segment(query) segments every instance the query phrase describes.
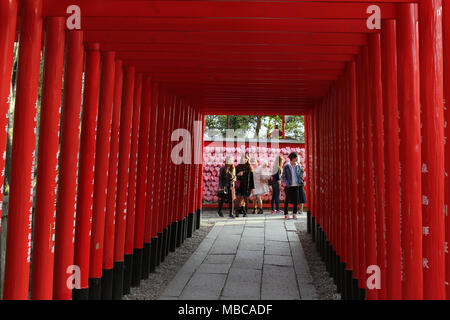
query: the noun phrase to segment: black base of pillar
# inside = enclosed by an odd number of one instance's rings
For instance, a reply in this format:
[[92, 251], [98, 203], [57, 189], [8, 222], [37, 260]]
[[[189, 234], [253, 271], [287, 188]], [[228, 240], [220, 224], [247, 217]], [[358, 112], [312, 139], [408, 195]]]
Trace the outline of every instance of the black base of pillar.
[[157, 252], [158, 246], [158, 240], [157, 238], [153, 238], [151, 239], [150, 248], [150, 258], [149, 271], [150, 273], [154, 273], [156, 269]]
[[360, 287], [359, 292], [359, 300], [365, 300], [366, 298], [366, 294], [365, 289], [361, 289]]
[[121, 261], [119, 262], [114, 262], [113, 273], [113, 281], [112, 298], [115, 300], [122, 300], [123, 290], [124, 266], [124, 262], [122, 261]]
[[165, 261], [166, 254], [167, 238], [167, 229], [163, 229], [162, 236], [162, 240], [161, 255], [161, 263]]
[[313, 243], [316, 242], [316, 221], [315, 217], [312, 217], [311, 220], [311, 229], [312, 239]]
[[185, 240], [186, 242], [188, 230], [188, 223], [187, 219], [188, 220], [187, 216], [183, 219], [184, 227], [184, 235], [183, 244]]
[[158, 234], [158, 245], [156, 261], [156, 266], [159, 266], [162, 261], [161, 256], [162, 256], [163, 240], [163, 233], [161, 232], [159, 233]]
[[169, 255], [170, 249], [169, 251], [170, 245], [170, 235], [171, 231], [169, 227], [166, 228], [166, 232], [165, 237], [166, 237], [165, 248], [165, 256], [167, 257]]
[[342, 295], [342, 264], [339, 256], [336, 253], [336, 284], [338, 293], [341, 293]]
[[142, 267], [143, 249], [139, 248], [134, 248], [133, 253], [132, 275], [131, 284], [132, 287], [139, 287], [141, 278]]
[[345, 278], [345, 274], [346, 264], [339, 260], [340, 262], [340, 267], [339, 272], [340, 270], [339, 279], [339, 280], [341, 288], [341, 292], [344, 296], [346, 293], [345, 291], [346, 287]]
[[182, 234], [183, 230], [182, 221], [178, 221], [176, 222], [177, 226], [176, 241], [176, 246], [177, 248], [181, 246], [182, 240]]
[[178, 232], [177, 227], [178, 226], [177, 222], [173, 222], [170, 227], [170, 232], [169, 247], [169, 251], [171, 252], [175, 252], [176, 248], [177, 232]]
[[201, 223], [201, 214], [202, 210], [201, 209], [197, 209], [196, 214], [195, 225], [196, 223], [196, 230], [200, 229]]
[[187, 219], [187, 238], [191, 238], [193, 233], [193, 218], [194, 214], [193, 213], [189, 213]]
[[324, 252], [326, 267], [327, 271], [331, 274], [332, 253], [331, 246], [328, 240], [326, 240], [325, 243], [325, 252]]
[[72, 292], [72, 300], [88, 300], [89, 298], [89, 288], [84, 288], [86, 289], [73, 289]]
[[311, 225], [311, 211], [307, 211], [307, 233], [310, 234], [311, 234], [312, 230]]
[[89, 278], [89, 300], [101, 300], [101, 278]]
[[113, 274], [113, 269], [103, 269], [102, 271], [101, 286], [101, 296], [102, 300], [112, 300]]
[[336, 277], [336, 257], [334, 249], [330, 246], [331, 253], [331, 257], [330, 274], [332, 278], [333, 276], [333, 281], [336, 285], [337, 284]]
[[186, 229], [185, 220], [184, 217], [181, 221], [181, 244], [183, 244], [186, 238], [185, 236], [186, 234]]
[[151, 243], [144, 243], [143, 246], [142, 263], [141, 278], [142, 280], [150, 278], [149, 277], [150, 263], [150, 259]]
[[365, 300], [366, 294], [364, 289], [359, 288], [359, 283], [358, 279], [354, 279], [352, 270], [347, 270], [345, 262], [341, 262], [341, 258], [336, 252], [328, 240], [325, 233], [319, 224], [316, 224], [315, 218], [311, 216], [311, 235], [316, 244], [317, 250], [322, 260], [325, 263], [326, 269], [335, 284], [337, 288], [337, 292], [341, 294], [342, 300]]
[[355, 297], [355, 295], [353, 291], [353, 272], [350, 270], [345, 270], [344, 277], [345, 284], [344, 288], [345, 296], [345, 300], [356, 300]]
[[167, 228], [168, 232], [167, 237], [167, 255], [171, 252], [173, 252], [170, 250], [171, 244], [171, 239], [173, 231], [173, 224], [169, 224]]
[[132, 273], [133, 255], [131, 254], [126, 254], [124, 257], [124, 268], [123, 287], [123, 295], [129, 294], [130, 292], [131, 285]]

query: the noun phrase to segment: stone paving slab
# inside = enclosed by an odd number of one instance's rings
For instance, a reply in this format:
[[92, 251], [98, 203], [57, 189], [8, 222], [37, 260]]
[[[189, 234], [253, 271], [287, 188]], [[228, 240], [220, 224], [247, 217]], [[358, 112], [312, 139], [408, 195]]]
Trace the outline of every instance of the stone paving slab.
[[258, 270], [243, 269], [236, 267], [231, 267], [224, 289], [222, 293], [222, 298], [227, 300], [232, 299], [239, 299], [260, 300], [261, 277], [262, 271]]
[[215, 226], [194, 253], [180, 270], [168, 286], [160, 299], [200, 300], [286, 300], [315, 299], [316, 293], [303, 250], [296, 231], [295, 220], [284, 220], [284, 215], [250, 215], [245, 218], [232, 219], [220, 218], [205, 218], [215, 222]]
[[217, 274], [195, 273], [183, 291], [183, 292], [179, 298], [182, 300], [218, 300], [219, 298], [227, 276], [226, 274]]
[[263, 251], [256, 251], [238, 250], [236, 254], [235, 259], [232, 266], [238, 268], [242, 268], [254, 270], [261, 270], [263, 265], [263, 261], [264, 253]]
[[291, 256], [273, 255], [265, 255], [264, 258], [264, 265], [280, 266], [293, 267], [293, 261]]
[[232, 263], [234, 259], [234, 255], [217, 255], [211, 254], [207, 256], [205, 260], [205, 263], [212, 264], [225, 264], [229, 263], [230, 264]]
[[261, 299], [264, 300], [300, 300], [300, 295], [297, 283], [296, 278], [295, 272], [293, 267], [285, 267], [268, 265], [264, 265], [262, 280]]

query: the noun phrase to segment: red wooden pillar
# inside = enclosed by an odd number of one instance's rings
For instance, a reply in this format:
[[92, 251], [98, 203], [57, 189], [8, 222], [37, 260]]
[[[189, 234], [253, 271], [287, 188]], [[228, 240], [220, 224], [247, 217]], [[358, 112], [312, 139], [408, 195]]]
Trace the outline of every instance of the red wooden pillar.
[[192, 138], [192, 144], [193, 148], [192, 157], [193, 176], [192, 185], [193, 183], [192, 203], [192, 207], [190, 216], [188, 218], [188, 237], [192, 237], [192, 235], [195, 230], [194, 228], [195, 218], [197, 212], [197, 208], [198, 200], [197, 200], [199, 189], [199, 167], [197, 163], [199, 162], [202, 156], [200, 153], [201, 149], [201, 144], [203, 143], [203, 139], [201, 137], [201, 127], [198, 121], [198, 112], [196, 108], [197, 107], [193, 107], [193, 117]]
[[450, 255], [448, 251], [448, 245], [450, 242], [450, 218], [448, 214], [448, 210], [450, 203], [450, 144], [449, 140], [450, 134], [450, 108], [449, 104], [450, 100], [450, 3], [447, 1], [443, 1], [443, 42], [444, 64], [443, 62], [444, 70], [444, 124], [445, 162], [445, 178], [444, 182], [445, 194], [444, 210], [445, 214], [445, 223], [446, 227], [445, 234], [445, 255], [446, 259], [445, 263], [446, 271], [446, 299], [450, 301]]
[[164, 203], [163, 218], [162, 227], [164, 240], [163, 245], [162, 261], [164, 261], [168, 253], [168, 235], [169, 237], [168, 221], [170, 214], [170, 209], [171, 205], [169, 201], [171, 190], [172, 181], [171, 181], [173, 173], [172, 166], [173, 164], [171, 160], [170, 151], [171, 142], [170, 139], [172, 131], [173, 105], [174, 96], [170, 95], [166, 101], [166, 105], [168, 109], [168, 115], [166, 125], [166, 132], [164, 140], [164, 149], [165, 153], [164, 160], [165, 158], [163, 167], [166, 167], [163, 171], [164, 181]]
[[73, 299], [82, 299], [84, 300], [88, 298], [89, 260], [90, 252], [92, 205], [94, 174], [95, 147], [99, 91], [100, 59], [99, 44], [91, 44], [86, 47], [86, 66], [81, 130], [80, 139], [79, 169], [78, 176], [78, 185], [83, 187], [78, 189], [76, 207], [76, 220], [75, 233], [74, 256], [74, 264], [80, 268], [80, 287], [73, 290]]
[[324, 112], [328, 110], [329, 99], [330, 93], [328, 93], [321, 105], [321, 109], [318, 117], [320, 122], [321, 128], [322, 129], [319, 135], [319, 137], [324, 140], [321, 146], [320, 159], [320, 164], [319, 177], [320, 181], [319, 196], [318, 203], [321, 203], [320, 209], [320, 213], [318, 221], [318, 225], [322, 228], [326, 235], [327, 240], [329, 245], [330, 238], [329, 221], [329, 217], [326, 213], [329, 204], [325, 195], [326, 187], [326, 183], [330, 177], [326, 173], [328, 170], [330, 158], [328, 145], [329, 139], [328, 123], [327, 119], [328, 113]]
[[420, 100], [418, 46], [418, 39], [416, 29], [415, 4], [399, 4], [397, 10], [398, 18], [397, 55], [402, 58], [398, 60], [398, 87], [400, 143], [401, 193], [401, 213], [402, 221], [401, 225], [402, 233], [401, 241], [403, 256], [403, 280], [402, 291], [403, 299], [412, 300], [420, 300], [423, 296], [422, 247], [422, 210], [421, 205], [422, 201], [421, 180], [420, 115]]
[[344, 230], [345, 266], [343, 277], [343, 286], [344, 284], [343, 293], [344, 297], [349, 298], [351, 297], [351, 291], [349, 285], [351, 282], [351, 273], [353, 260], [352, 249], [352, 243], [353, 245], [352, 237], [351, 218], [352, 214], [351, 193], [351, 175], [349, 171], [349, 160], [350, 152], [348, 142], [349, 141], [348, 134], [349, 120], [348, 122], [349, 108], [349, 67], [346, 66], [344, 81], [344, 84], [342, 113], [343, 120], [341, 126], [342, 126], [343, 144], [343, 154], [341, 151], [341, 157], [343, 157], [343, 177], [348, 177], [346, 183], [344, 183], [344, 198], [346, 210], [343, 211], [344, 217], [344, 224], [345, 228]]
[[170, 139], [172, 131], [173, 111], [173, 103], [174, 97], [170, 95], [167, 97], [166, 104], [168, 111], [167, 117], [165, 134], [163, 142], [164, 148], [164, 161], [162, 166], [166, 169], [163, 170], [164, 190], [163, 195], [164, 201], [163, 208], [163, 216], [162, 223], [161, 227], [163, 231], [163, 243], [162, 260], [160, 261], [165, 261], [165, 257], [168, 255], [169, 249], [169, 236], [168, 221], [170, 216], [171, 204], [169, 201], [172, 185], [173, 167], [173, 163], [171, 160], [170, 149], [171, 143]]
[[135, 83], [134, 97], [133, 101], [131, 139], [129, 170], [129, 178], [128, 189], [126, 223], [125, 246], [125, 262], [124, 285], [124, 294], [128, 294], [130, 291], [130, 287], [132, 284], [132, 265], [134, 241], [135, 223], [136, 190], [137, 168], [138, 138], [142, 91], [143, 73], [137, 73]]
[[376, 237], [377, 263], [381, 272], [381, 288], [377, 291], [379, 300], [385, 300], [386, 296], [386, 259], [385, 252], [386, 248], [384, 231], [385, 227], [385, 219], [384, 215], [385, 209], [385, 187], [384, 164], [384, 144], [383, 121], [383, 106], [382, 85], [381, 62], [381, 39], [379, 33], [369, 34], [369, 80], [371, 91], [370, 97], [372, 102], [371, 107], [371, 115], [373, 123], [373, 145], [374, 167], [375, 189], [376, 219]]
[[[337, 87], [336, 106], [335, 110], [337, 119], [335, 129], [336, 139], [335, 150], [336, 168], [335, 166], [336, 181], [341, 181], [344, 175], [343, 160], [343, 154], [337, 151], [344, 148], [342, 127], [343, 121], [343, 107], [344, 77], [342, 77], [338, 80]], [[336, 211], [334, 211], [337, 216], [336, 232], [337, 238], [337, 252], [341, 265], [345, 263], [346, 250], [345, 245], [345, 238], [346, 234], [345, 229], [345, 213], [347, 210], [345, 198], [345, 190], [344, 193], [338, 200], [337, 193], [333, 195]], [[346, 183], [343, 183], [340, 187], [344, 189]], [[337, 189], [338, 184], [335, 185], [335, 191], [339, 191]]]
[[16, 33], [17, 13], [18, 5], [16, 0], [12, 0], [8, 1], [3, 1], [0, 3], [0, 168], [1, 172], [0, 187], [0, 220], [1, 218], [5, 173], [6, 145], [7, 139], [8, 113], [10, 104], [9, 100], [13, 62], [14, 45]]
[[188, 237], [191, 238], [194, 231], [193, 226], [194, 228], [194, 218], [196, 210], [197, 200], [196, 200], [198, 189], [198, 165], [196, 164], [196, 160], [197, 156], [196, 153], [199, 148], [198, 147], [199, 144], [197, 139], [199, 134], [198, 135], [197, 116], [197, 111], [195, 107], [196, 106], [192, 106], [193, 112], [193, 125], [191, 133], [192, 137], [192, 144], [193, 148], [192, 153], [192, 162], [191, 166], [193, 167], [193, 174], [192, 178], [193, 178], [192, 182], [193, 186], [192, 199], [192, 204], [190, 214], [188, 217]]
[[323, 206], [323, 202], [320, 202], [321, 198], [321, 180], [322, 164], [322, 160], [324, 140], [324, 135], [321, 134], [323, 127], [322, 119], [320, 116], [320, 112], [323, 107], [323, 99], [319, 105], [319, 109], [314, 111], [314, 120], [313, 143], [313, 151], [314, 185], [314, 198], [313, 205], [314, 205], [312, 214], [313, 218], [312, 220], [313, 224], [313, 239], [317, 240], [317, 234], [315, 229], [315, 225], [320, 225], [321, 221], [321, 210]]
[[[185, 237], [186, 226], [185, 219], [188, 210], [188, 204], [189, 180], [189, 176], [190, 172], [189, 171], [190, 167], [189, 164], [184, 164], [183, 167], [184, 176], [183, 179], [183, 206], [180, 212], [181, 229], [180, 238], [180, 244], [184, 243]], [[190, 115], [190, 111], [188, 106], [183, 102], [182, 106], [185, 111], [185, 119], [183, 127], [189, 131]]]
[[102, 291], [102, 300], [110, 300], [113, 298], [114, 264], [115, 214], [116, 207], [117, 189], [118, 160], [119, 144], [119, 127], [123, 80], [123, 62], [120, 60], [115, 60], [114, 86], [112, 116], [110, 135], [110, 145], [108, 171], [107, 180], [107, 188], [104, 235], [102, 273], [102, 281], [101, 285]]
[[[365, 199], [366, 207], [365, 212], [366, 258], [366, 268], [377, 265], [377, 259], [375, 225], [375, 205], [374, 174], [373, 145], [372, 136], [373, 130], [372, 125], [373, 118], [370, 109], [373, 105], [371, 100], [372, 96], [369, 78], [370, 78], [369, 63], [369, 51], [367, 47], [363, 47], [362, 52], [363, 72], [365, 92], [366, 92], [364, 109], [364, 126], [365, 154], [365, 187], [366, 194]], [[366, 292], [368, 300], [373, 300], [377, 299], [377, 290], [367, 288]], [[364, 273], [367, 279], [366, 269]]]
[[167, 109], [167, 115], [165, 125], [165, 131], [163, 141], [162, 140], [164, 153], [163, 158], [163, 163], [162, 167], [164, 167], [162, 175], [163, 183], [164, 185], [162, 194], [163, 200], [163, 207], [162, 214], [161, 229], [163, 233], [163, 244], [161, 262], [165, 261], [165, 257], [167, 256], [168, 232], [168, 228], [167, 224], [170, 211], [170, 206], [169, 199], [171, 182], [172, 170], [172, 163], [169, 150], [170, 150], [170, 138], [172, 130], [171, 129], [171, 125], [173, 113], [172, 107], [173, 99], [173, 95], [168, 95], [165, 101], [165, 106]]
[[[186, 164], [182, 163], [179, 166], [178, 190], [178, 199], [179, 205], [177, 209], [177, 218], [176, 216], [177, 225], [176, 247], [180, 246], [182, 241], [183, 219], [185, 204], [184, 194], [186, 186], [185, 187], [185, 182]], [[179, 128], [185, 128], [186, 118], [186, 113], [187, 115], [186, 109], [184, 106], [183, 101], [180, 100], [178, 104], [180, 116], [179, 124]]]
[[[14, 135], [16, 143], [12, 145], [11, 174], [9, 202], [8, 226], [5, 265], [4, 299], [28, 299], [30, 253], [31, 255], [31, 241], [32, 207], [32, 184], [35, 146], [36, 102], [38, 91], [42, 26], [42, 1], [22, 1], [18, 76], [17, 74], [17, 89], [14, 119]], [[12, 2], [9, 13], [14, 14], [15, 6]], [[7, 51], [10, 44], [5, 44], [1, 54]], [[7, 83], [10, 84], [10, 76], [7, 76]], [[9, 69], [6, 61], [6, 69]], [[6, 37], [4, 41], [9, 41]], [[11, 23], [15, 22], [6, 20]], [[11, 24], [10, 28], [14, 28]]]
[[[177, 165], [172, 161], [171, 161], [173, 169], [172, 183], [171, 194], [171, 200], [170, 200], [173, 205], [171, 209], [170, 226], [169, 224], [170, 232], [169, 251], [174, 252], [176, 248], [176, 234], [177, 230], [176, 226], [177, 216], [176, 214], [178, 209], [179, 204], [177, 199], [178, 195], [178, 191], [179, 175], [179, 165]], [[173, 110], [174, 115], [171, 134], [176, 130], [180, 128], [179, 123], [180, 117], [179, 102], [180, 100], [177, 96], [174, 101]], [[170, 152], [171, 153], [174, 145], [175, 144], [171, 143]], [[171, 138], [169, 135], [169, 141], [171, 142]]]
[[[357, 103], [356, 80], [356, 62], [350, 62], [348, 66], [348, 141], [347, 143], [349, 147], [349, 170], [350, 184], [349, 193], [350, 197], [351, 213], [349, 221], [350, 223], [349, 229], [352, 235], [351, 242], [351, 257], [352, 261], [351, 265], [352, 269], [353, 283], [359, 278], [359, 248], [360, 242], [358, 232], [358, 193], [357, 154], [357, 133]], [[355, 283], [354, 288], [357, 288], [357, 283]]]
[[109, 160], [111, 123], [113, 100], [114, 96], [115, 56], [115, 52], [102, 52], [102, 63], [98, 117], [96, 137], [95, 169], [94, 176], [93, 210], [92, 215], [92, 229], [90, 249], [89, 288], [89, 299], [99, 300], [102, 296], [102, 288], [101, 284], [102, 280], [103, 252], [105, 222], [106, 202], [108, 179], [108, 172]]
[[79, 136], [82, 80], [84, 61], [83, 35], [82, 31], [70, 31], [68, 34], [68, 45], [66, 61], [64, 85], [64, 101], [62, 110], [59, 169], [56, 211], [54, 273], [53, 299], [72, 299], [72, 288], [69, 288], [67, 284], [68, 279], [74, 270], [71, 269], [74, 261], [74, 240], [76, 205], [77, 175]]
[[131, 140], [130, 142], [133, 103], [135, 80], [135, 67], [129, 66], [124, 69], [124, 73], [122, 97], [120, 117], [119, 148], [118, 173], [115, 222], [114, 255], [113, 299], [121, 299], [123, 292], [124, 270], [125, 237], [127, 213], [127, 198], [129, 179], [129, 172], [130, 156]]
[[197, 210], [196, 214], [195, 223], [195, 229], [199, 229], [201, 224], [203, 200], [203, 162], [204, 146], [203, 141], [205, 134], [205, 116], [201, 113], [199, 111], [199, 121], [201, 121], [200, 135], [201, 139], [199, 161], [201, 162], [198, 164], [199, 168], [199, 173], [198, 182], [199, 186]]
[[[350, 202], [350, 185], [351, 181], [349, 178], [344, 185], [344, 199], [345, 204], [343, 214], [344, 233], [343, 240], [344, 253], [343, 251], [345, 265], [343, 283], [345, 287], [348, 283], [347, 275], [348, 276], [352, 268], [352, 252], [351, 248], [352, 240], [352, 231], [350, 227], [349, 218], [352, 214], [352, 210]], [[344, 154], [340, 153], [343, 170], [341, 174], [341, 179], [346, 179], [343, 177], [350, 177], [348, 170], [348, 160], [349, 152], [347, 131], [348, 125], [348, 121], [347, 116], [349, 111], [348, 102], [348, 70], [346, 67], [343, 85], [343, 100], [341, 111], [342, 117], [341, 129]], [[342, 288], [347, 296], [349, 292], [346, 287]]]
[[31, 299], [52, 299], [53, 275], [54, 232], [55, 222], [54, 218], [56, 198], [56, 187], [59, 141], [59, 128], [62, 84], [64, 57], [65, 31], [63, 18], [49, 18], [46, 22], [45, 57], [40, 124], [36, 189], [34, 243], [32, 265]]
[[205, 133], [204, 134], [205, 128], [205, 118], [204, 114], [201, 114], [201, 137], [202, 141], [201, 146], [201, 163], [199, 164], [200, 168], [200, 174], [199, 178], [200, 188], [199, 197], [198, 202], [199, 200], [198, 209], [196, 223], [196, 228], [199, 229], [201, 225], [201, 221], [203, 208], [202, 209], [203, 199], [203, 184], [204, 166], [204, 162], [203, 158], [204, 152], [204, 146], [203, 141]]
[[424, 299], [445, 299], [445, 218], [443, 214], [444, 210], [444, 129], [443, 106], [443, 59], [442, 36], [442, 0], [420, 0], [419, 5], [419, 11], [420, 69], [422, 137], [422, 195], [423, 247], [423, 271]]
[[386, 213], [386, 298], [390, 300], [400, 300], [402, 296], [401, 293], [401, 241], [400, 237], [401, 233], [400, 224], [400, 179], [399, 156], [398, 94], [397, 85], [397, 57], [396, 34], [396, 24], [395, 20], [383, 20], [381, 37], [382, 59], [382, 74], [384, 115], [385, 155], [385, 160]]
[[[179, 181], [180, 169], [180, 165], [173, 163], [172, 159], [174, 173], [173, 180], [172, 198], [170, 201], [172, 202], [173, 206], [171, 210], [170, 228], [170, 232], [169, 251], [174, 252], [176, 248], [176, 241], [178, 229], [178, 225], [177, 223], [178, 219], [177, 214], [181, 205], [179, 199], [179, 187], [180, 183]], [[172, 132], [180, 128], [181, 114], [179, 106], [180, 99], [175, 99], [174, 104], [174, 119], [173, 128]], [[173, 143], [171, 149], [171, 160], [172, 158]], [[172, 141], [171, 137], [170, 139], [171, 143]]]
[[157, 182], [155, 176], [156, 169], [155, 166], [156, 157], [155, 152], [156, 148], [157, 126], [158, 108], [159, 86], [157, 83], [153, 83], [152, 94], [150, 122], [149, 141], [148, 171], [147, 178], [147, 189], [145, 225], [144, 234], [144, 248], [148, 247], [149, 254], [148, 269], [147, 267], [148, 272], [154, 272], [156, 265], [157, 234], [152, 232], [156, 217], [155, 212], [156, 199], [155, 198], [155, 185]]
[[[310, 185], [311, 177], [310, 168], [311, 168], [309, 156], [310, 154], [310, 123], [309, 125], [310, 119], [310, 115], [308, 114], [309, 115], [304, 115], [305, 141], [305, 166], [306, 173], [305, 186], [306, 200], [308, 207], [308, 217], [311, 208], [310, 189]], [[318, 107], [315, 104], [314, 108]]]
[[152, 194], [153, 190], [154, 178], [153, 174], [154, 166], [154, 150], [155, 128], [156, 114], [155, 95], [157, 95], [157, 85], [153, 81], [150, 85], [151, 94], [149, 102], [150, 106], [148, 111], [149, 115], [148, 133], [147, 146], [147, 161], [146, 180], [144, 202], [144, 213], [143, 222], [144, 226], [143, 231], [143, 257], [141, 279], [146, 279], [149, 277], [150, 269], [150, 265], [152, 257], [152, 248], [151, 225], [152, 204], [153, 198]]
[[170, 193], [170, 197], [169, 201], [171, 205], [169, 213], [170, 215], [168, 223], [169, 231], [169, 240], [168, 247], [170, 252], [174, 252], [176, 248], [176, 234], [177, 230], [176, 221], [176, 213], [178, 209], [178, 203], [177, 199], [178, 193], [178, 172], [179, 166], [174, 163], [172, 159], [172, 153], [173, 145], [171, 137], [174, 131], [179, 128], [179, 121], [180, 115], [178, 105], [179, 98], [175, 97], [173, 103], [173, 116], [172, 120], [171, 131], [169, 137], [170, 148], [169, 149], [171, 161], [172, 170], [171, 183]]
[[365, 177], [364, 173], [365, 169], [365, 150], [364, 127], [363, 121], [364, 117], [365, 93], [362, 60], [362, 56], [361, 54], [356, 58], [357, 78], [357, 122], [358, 146], [357, 144], [358, 166], [357, 170], [358, 178], [358, 223], [359, 255], [358, 274], [359, 288], [364, 289], [366, 288], [365, 277], [366, 279], [365, 254], [365, 204]]
[[[335, 167], [335, 155], [334, 151], [335, 139], [335, 127], [336, 123], [329, 120], [328, 118], [329, 134], [329, 144], [330, 160], [328, 168], [329, 179], [326, 184], [326, 197], [328, 204], [327, 212], [329, 216], [329, 225], [330, 229], [329, 234], [330, 242], [335, 252], [337, 244], [335, 228], [336, 222], [336, 216], [328, 213], [335, 212], [335, 206], [333, 199], [333, 195], [331, 195], [335, 192], [334, 188], [335, 178], [336, 172], [334, 171]], [[329, 110], [329, 118], [335, 119], [335, 115], [334, 111], [336, 107], [335, 98], [335, 93], [336, 87], [333, 85], [332, 92], [330, 95], [330, 101], [328, 106]]]
[[331, 175], [329, 175], [330, 170], [331, 158], [331, 150], [330, 146], [331, 142], [331, 135], [329, 118], [331, 113], [330, 111], [331, 97], [331, 89], [324, 103], [321, 117], [324, 125], [323, 135], [326, 139], [324, 147], [323, 163], [322, 176], [323, 177], [321, 182], [322, 188], [321, 200], [324, 204], [321, 212], [322, 216], [322, 228], [325, 233], [328, 242], [331, 247], [332, 243], [331, 220], [331, 216], [329, 213], [331, 209], [330, 202], [328, 196], [328, 188], [332, 186], [328, 183], [331, 182]]
[[[187, 238], [189, 233], [188, 232], [189, 222], [188, 224], [189, 219], [189, 215], [192, 213], [193, 207], [193, 203], [194, 185], [195, 187], [194, 181], [195, 169], [193, 165], [192, 164], [192, 157], [191, 160], [188, 166], [189, 166], [188, 186], [189, 190], [187, 196], [188, 196], [187, 201], [187, 208], [185, 216], [186, 231], [185, 232], [185, 238]], [[189, 123], [188, 130], [191, 134], [193, 132], [194, 114], [194, 112], [191, 104], [187, 103], [189, 109], [190, 119]]]
[[157, 182], [158, 186], [157, 190], [158, 206], [157, 212], [158, 218], [157, 228], [158, 240], [157, 266], [164, 261], [164, 233], [165, 211], [165, 185], [167, 178], [166, 174], [168, 169], [162, 169], [165, 167], [167, 159], [166, 158], [165, 147], [164, 142], [166, 141], [167, 125], [169, 114], [167, 106], [168, 93], [165, 89], [164, 92], [160, 97], [161, 117], [160, 125], [159, 136], [156, 140], [160, 147], [157, 153], [158, 155], [157, 167], [158, 177]]
[[149, 151], [149, 132], [151, 108], [152, 88], [151, 80], [149, 76], [145, 76], [143, 83], [142, 96], [142, 104], [140, 118], [138, 150], [137, 178], [136, 189], [136, 203], [135, 226], [133, 260], [132, 286], [139, 286], [142, 274], [143, 248], [144, 241], [145, 219], [146, 200], [147, 174], [147, 170]]
[[153, 198], [151, 232], [152, 236], [155, 240], [155, 256], [154, 261], [151, 261], [151, 272], [160, 262], [160, 254], [162, 242], [162, 235], [160, 231], [161, 212], [162, 208], [161, 204], [162, 180], [161, 172], [162, 150], [162, 141], [164, 126], [165, 108], [164, 110], [163, 99], [165, 92], [161, 92], [161, 87], [159, 87], [158, 97], [156, 97], [157, 109], [157, 120], [155, 124], [155, 136], [154, 141], [155, 145], [154, 152], [155, 156], [154, 165], [154, 175]]

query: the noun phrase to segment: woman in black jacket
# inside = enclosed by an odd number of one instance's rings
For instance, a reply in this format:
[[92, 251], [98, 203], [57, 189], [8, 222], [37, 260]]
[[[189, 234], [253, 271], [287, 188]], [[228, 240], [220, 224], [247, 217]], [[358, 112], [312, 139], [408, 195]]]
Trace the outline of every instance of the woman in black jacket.
[[239, 214], [243, 214], [244, 218], [247, 216], [248, 204], [248, 200], [254, 187], [253, 172], [253, 168], [250, 162], [249, 155], [245, 154], [241, 159], [240, 164], [236, 167], [237, 185], [236, 187], [237, 205], [238, 208], [236, 212], [236, 217], [239, 217]]
[[219, 210], [218, 215], [223, 218], [222, 208], [225, 201], [229, 204], [229, 216], [234, 219], [233, 208], [233, 201], [235, 197], [235, 192], [234, 183], [236, 179], [236, 170], [234, 166], [234, 160], [230, 157], [226, 159], [225, 167], [224, 165], [220, 170], [219, 177], [219, 190], [218, 194], [219, 198]]

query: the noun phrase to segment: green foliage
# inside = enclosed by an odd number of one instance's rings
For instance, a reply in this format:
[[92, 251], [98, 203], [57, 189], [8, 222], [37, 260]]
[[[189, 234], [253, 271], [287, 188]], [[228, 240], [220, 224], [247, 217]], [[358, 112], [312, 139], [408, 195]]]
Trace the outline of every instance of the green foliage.
[[[246, 133], [245, 138], [266, 138], [269, 133], [273, 131], [276, 124], [282, 130], [282, 116], [277, 115], [271, 116], [237, 116], [215, 115], [207, 115], [205, 118], [205, 130], [217, 129], [224, 138], [226, 136], [227, 124], [227, 117], [228, 119], [228, 128], [235, 130], [241, 129]], [[286, 116], [285, 130], [287, 139], [290, 139], [302, 141], [304, 140], [304, 116]], [[258, 119], [260, 117], [261, 119], [261, 126], [258, 137], [256, 134]]]

